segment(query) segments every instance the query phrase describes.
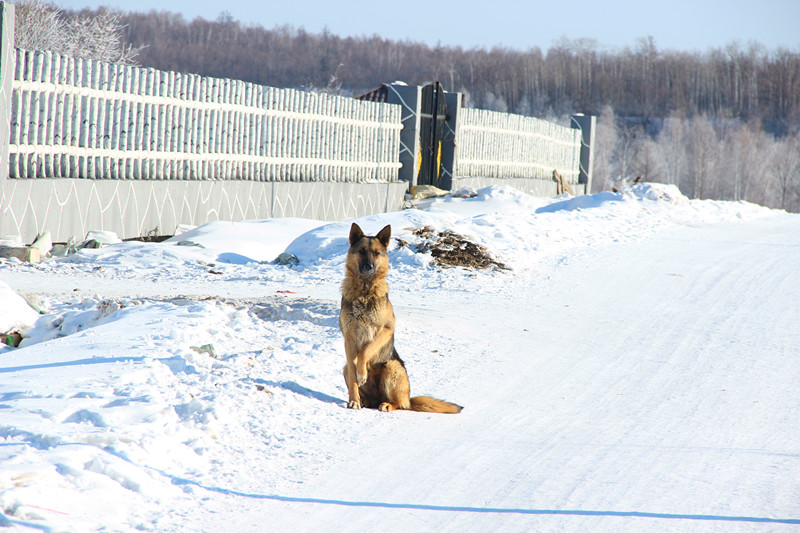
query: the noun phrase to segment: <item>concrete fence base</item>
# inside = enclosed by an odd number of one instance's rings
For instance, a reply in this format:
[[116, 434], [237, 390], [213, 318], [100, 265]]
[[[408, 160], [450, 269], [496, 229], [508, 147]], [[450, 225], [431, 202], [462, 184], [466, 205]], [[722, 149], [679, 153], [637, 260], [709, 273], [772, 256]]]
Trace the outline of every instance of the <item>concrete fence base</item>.
[[116, 232], [120, 238], [132, 238], [152, 234], [171, 235], [178, 224], [198, 225], [217, 220], [239, 220], [281, 217], [297, 217], [324, 220], [338, 220], [401, 209], [407, 187], [405, 182], [383, 183], [312, 183], [224, 181], [153, 181], [62, 179], [0, 179], [0, 235], [18, 235], [28, 244], [41, 232], [50, 231], [55, 242], [64, 242], [71, 238], [82, 239], [89, 230], [108, 230]]

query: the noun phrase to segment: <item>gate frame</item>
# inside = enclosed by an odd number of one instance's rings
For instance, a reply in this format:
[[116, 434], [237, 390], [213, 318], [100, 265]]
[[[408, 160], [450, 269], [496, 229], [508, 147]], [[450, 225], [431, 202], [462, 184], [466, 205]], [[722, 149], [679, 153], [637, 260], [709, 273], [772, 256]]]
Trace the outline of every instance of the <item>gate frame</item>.
[[437, 81], [422, 85], [420, 109], [420, 135], [421, 157], [416, 180], [418, 184], [435, 186], [441, 188], [442, 168], [442, 157], [445, 129], [444, 124], [439, 128], [439, 121], [445, 122], [447, 115], [447, 106], [442, 85]]
[[[403, 128], [401, 132], [400, 161], [402, 166], [399, 172], [398, 179], [408, 182], [409, 187], [421, 184], [419, 180], [420, 162], [422, 155], [421, 139], [422, 91], [424, 86], [410, 86], [400, 82], [385, 85], [387, 102], [401, 105], [401, 121]], [[459, 111], [463, 105], [463, 94], [459, 92], [450, 92], [442, 90], [446, 112], [443, 124], [441, 164], [438, 187], [449, 191], [455, 183], [453, 173], [455, 154], [456, 127]]]

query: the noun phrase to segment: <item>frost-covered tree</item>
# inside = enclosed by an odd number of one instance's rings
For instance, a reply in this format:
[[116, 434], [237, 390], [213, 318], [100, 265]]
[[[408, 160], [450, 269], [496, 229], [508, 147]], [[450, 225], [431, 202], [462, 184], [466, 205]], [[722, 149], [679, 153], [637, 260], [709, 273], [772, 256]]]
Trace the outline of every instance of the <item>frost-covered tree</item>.
[[792, 209], [796, 212], [800, 207], [800, 131], [776, 144], [772, 164], [771, 173], [777, 181], [778, 187], [777, 191], [778, 197], [775, 205], [783, 209]]
[[718, 192], [717, 197], [724, 199], [743, 200], [766, 204], [766, 195], [767, 185], [772, 181], [769, 177], [768, 170], [770, 168], [771, 142], [761, 130], [760, 125], [751, 123], [737, 124], [729, 131], [725, 140], [726, 152], [725, 162], [727, 166], [725, 171], [728, 177], [725, 189]]
[[127, 64], [136, 64], [141, 47], [135, 47], [124, 42], [122, 35], [125, 26], [121, 21], [122, 13], [104, 9], [91, 16], [65, 17], [61, 9], [57, 6], [44, 0], [17, 0], [15, 12], [15, 47], [30, 50], [46, 50], [75, 57]]
[[613, 185], [613, 181], [617, 176], [615, 156], [620, 135], [616, 116], [611, 106], [605, 106], [597, 120], [595, 139], [593, 170], [593, 188], [594, 192], [611, 189]]
[[507, 112], [508, 108], [507, 104], [505, 100], [502, 96], [498, 95], [493, 92], [489, 92], [484, 96], [482, 108], [489, 110], [503, 112]]
[[686, 133], [687, 174], [680, 180], [682, 191], [694, 198], [707, 198], [710, 191], [715, 189], [719, 180], [720, 156], [722, 149], [718, 137], [711, 120], [706, 115], [695, 118], [688, 122], [689, 127]]
[[644, 132], [641, 126], [637, 124], [630, 124], [624, 121], [619, 129], [619, 134], [616, 153], [616, 158], [618, 165], [618, 178], [621, 182], [617, 187], [636, 178], [639, 174], [635, 168], [635, 164], [644, 138]]
[[659, 145], [655, 140], [646, 135], [642, 134], [636, 137], [633, 147], [633, 154], [630, 166], [630, 176], [638, 178], [647, 181], [663, 181], [664, 171], [664, 162]]
[[667, 118], [664, 122], [664, 126], [657, 139], [664, 159], [664, 167], [665, 171], [664, 182], [680, 186], [681, 182], [687, 174], [687, 149], [686, 140], [688, 136], [688, 127], [686, 119], [680, 116], [674, 115]]

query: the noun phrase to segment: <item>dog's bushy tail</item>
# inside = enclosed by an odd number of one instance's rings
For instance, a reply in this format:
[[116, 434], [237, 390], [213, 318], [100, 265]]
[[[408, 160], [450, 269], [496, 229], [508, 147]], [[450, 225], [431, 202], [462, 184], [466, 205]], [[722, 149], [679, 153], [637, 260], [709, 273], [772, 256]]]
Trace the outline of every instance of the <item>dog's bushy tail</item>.
[[410, 409], [414, 411], [423, 412], [454, 414], [460, 413], [463, 408], [456, 404], [427, 396], [418, 396], [410, 398]]

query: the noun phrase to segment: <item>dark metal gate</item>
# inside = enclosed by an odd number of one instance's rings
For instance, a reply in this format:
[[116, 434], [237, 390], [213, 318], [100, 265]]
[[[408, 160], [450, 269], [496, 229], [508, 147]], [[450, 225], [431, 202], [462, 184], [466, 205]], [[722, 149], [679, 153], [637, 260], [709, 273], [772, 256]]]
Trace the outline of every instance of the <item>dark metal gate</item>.
[[417, 184], [433, 185], [438, 187], [442, 187], [442, 144], [445, 134], [445, 121], [447, 117], [447, 111], [444, 94], [441, 84], [437, 81], [423, 86], [421, 95], [422, 99], [420, 107], [420, 148], [418, 169]]

